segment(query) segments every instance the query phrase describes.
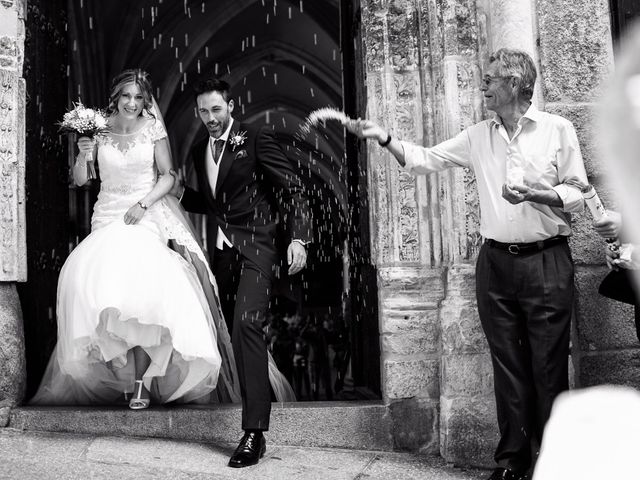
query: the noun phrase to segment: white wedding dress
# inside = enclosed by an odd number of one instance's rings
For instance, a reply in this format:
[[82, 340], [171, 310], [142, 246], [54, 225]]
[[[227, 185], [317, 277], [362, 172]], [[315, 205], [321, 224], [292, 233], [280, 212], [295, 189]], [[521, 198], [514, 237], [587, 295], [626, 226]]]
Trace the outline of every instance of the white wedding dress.
[[125, 392], [132, 392], [134, 383], [134, 365], [131, 347], [141, 346], [151, 358], [151, 364], [143, 377], [145, 385], [151, 392], [152, 403], [238, 401], [240, 397], [229, 337], [219, 306], [215, 282], [183, 211], [172, 197], [167, 196], [150, 206], [138, 224], [126, 225], [123, 220], [125, 212], [151, 191], [158, 179], [154, 159], [154, 142], [167, 136], [162, 122], [149, 119], [140, 131], [130, 135], [102, 134], [97, 137], [99, 170], [101, 186], [92, 219], [92, 231], [69, 256], [60, 273], [57, 297], [58, 341], [33, 404], [108, 404], [120, 400]]

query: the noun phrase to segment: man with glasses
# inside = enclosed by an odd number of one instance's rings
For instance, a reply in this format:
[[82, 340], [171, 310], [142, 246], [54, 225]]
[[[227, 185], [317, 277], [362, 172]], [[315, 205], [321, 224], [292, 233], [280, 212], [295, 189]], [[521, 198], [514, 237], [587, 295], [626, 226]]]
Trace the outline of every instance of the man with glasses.
[[454, 167], [467, 167], [475, 172], [480, 201], [482, 245], [476, 265], [476, 293], [480, 318], [492, 355], [500, 440], [495, 453], [497, 466], [488, 480], [515, 480], [529, 478], [534, 452], [538, 447], [554, 398], [568, 387], [568, 365], [570, 322], [573, 300], [573, 265], [567, 239], [571, 232], [570, 213], [582, 211], [584, 204], [580, 189], [588, 183], [575, 130], [569, 121], [559, 116], [539, 111], [531, 102], [536, 76], [535, 64], [526, 52], [501, 48], [491, 56], [481, 86], [487, 108], [496, 113], [493, 117], [467, 128], [453, 138], [430, 148], [400, 141], [374, 122], [367, 120], [349, 121], [346, 128], [361, 138], [375, 139], [395, 156], [400, 165], [413, 174], [426, 174]]

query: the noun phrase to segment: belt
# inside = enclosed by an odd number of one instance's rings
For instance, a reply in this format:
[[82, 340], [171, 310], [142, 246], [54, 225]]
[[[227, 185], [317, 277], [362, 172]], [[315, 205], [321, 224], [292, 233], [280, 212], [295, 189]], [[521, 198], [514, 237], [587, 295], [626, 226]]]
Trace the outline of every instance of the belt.
[[486, 239], [485, 242], [488, 246], [509, 252], [511, 254], [516, 255], [537, 252], [545, 249], [549, 247], [563, 243], [567, 243], [567, 236], [556, 236], [551, 238], [534, 242], [526, 243], [504, 243], [496, 241], [492, 239]]

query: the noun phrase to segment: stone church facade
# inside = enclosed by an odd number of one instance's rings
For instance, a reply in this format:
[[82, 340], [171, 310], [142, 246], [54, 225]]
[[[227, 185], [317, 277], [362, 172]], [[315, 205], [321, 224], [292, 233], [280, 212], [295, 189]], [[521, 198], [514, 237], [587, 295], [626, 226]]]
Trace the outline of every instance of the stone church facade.
[[[381, 385], [391, 447], [441, 455], [449, 462], [464, 465], [491, 465], [497, 434], [491, 363], [475, 304], [474, 263], [480, 244], [478, 202], [473, 174], [460, 168], [422, 178], [404, 174], [387, 151], [368, 143], [360, 153], [366, 162], [372, 259], [377, 274]], [[539, 75], [534, 100], [538, 108], [569, 118], [576, 126], [589, 178], [607, 205], [615, 207], [616, 201], [604, 180], [593, 123], [598, 99], [614, 64], [610, 3], [602, 0], [361, 0], [357, 51], [365, 83], [358, 94], [364, 99], [361, 115], [378, 121], [397, 137], [430, 146], [487, 117], [479, 89], [483, 66], [490, 52], [505, 47], [524, 49], [536, 60]], [[39, 273], [27, 270], [25, 203], [25, 107], [27, 94], [23, 68], [27, 0], [0, 0], [0, 232], [0, 427], [10, 424], [11, 411], [24, 401], [26, 369], [22, 315], [16, 285]], [[602, 242], [593, 232], [589, 215], [575, 216], [571, 245], [576, 268], [576, 306], [572, 334], [572, 383], [576, 388], [610, 382], [640, 386], [640, 351], [634, 334], [632, 310], [597, 297], [597, 286], [604, 273]]]

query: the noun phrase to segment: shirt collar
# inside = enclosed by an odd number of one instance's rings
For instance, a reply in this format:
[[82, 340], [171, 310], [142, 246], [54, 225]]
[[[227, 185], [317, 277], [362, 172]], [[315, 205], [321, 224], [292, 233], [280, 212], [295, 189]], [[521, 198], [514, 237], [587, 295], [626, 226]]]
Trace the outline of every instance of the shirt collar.
[[216, 140], [222, 140], [225, 142], [227, 141], [230, 134], [231, 129], [234, 123], [234, 120], [231, 116], [229, 124], [227, 128], [223, 134], [217, 139], [212, 138], [214, 137], [208, 137], [210, 138], [210, 142], [212, 143]]
[[[531, 103], [529, 107], [520, 120], [519, 123], [521, 123], [523, 118], [531, 121], [536, 122], [540, 119], [541, 112]], [[493, 117], [491, 119], [491, 124], [497, 126], [502, 124], [502, 120], [498, 115], [494, 113]]]

